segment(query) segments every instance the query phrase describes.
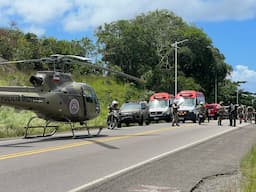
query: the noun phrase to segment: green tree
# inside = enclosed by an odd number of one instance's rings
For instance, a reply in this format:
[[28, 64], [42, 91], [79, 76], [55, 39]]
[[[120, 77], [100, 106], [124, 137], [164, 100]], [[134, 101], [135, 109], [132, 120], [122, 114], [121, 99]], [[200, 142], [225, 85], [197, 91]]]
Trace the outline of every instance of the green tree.
[[185, 89], [198, 89], [204, 91], [207, 96], [211, 95], [214, 88], [214, 83], [216, 71], [218, 71], [218, 75], [219, 81], [226, 77], [231, 68], [224, 61], [223, 55], [219, 52], [214, 52], [207, 47], [213, 47], [211, 39], [200, 29], [194, 26], [189, 25], [173, 13], [166, 10], [156, 10], [147, 14], [143, 14], [130, 20], [121, 20], [100, 26], [96, 33], [100, 49], [99, 51], [102, 55], [102, 60], [109, 65], [117, 65], [126, 73], [139, 77], [143, 77], [146, 81], [147, 88], [157, 91], [169, 91], [174, 90], [174, 49], [170, 44], [185, 39], [189, 39], [181, 47], [178, 51], [178, 60], [179, 82], [178, 90]]
[[[44, 57], [48, 57], [53, 54], [67, 54], [83, 56], [88, 57], [95, 57], [96, 53], [96, 48], [92, 41], [86, 37], [84, 37], [80, 40], [74, 40], [70, 41], [62, 40], [58, 40], [52, 37], [47, 37], [39, 38], [36, 34], [30, 33], [25, 34], [18, 29], [14, 23], [14, 27], [10, 28], [11, 29], [0, 28], [0, 56], [7, 60], [14, 60], [35, 59]], [[46, 68], [40, 63], [29, 63], [25, 64], [21, 64], [17, 66], [21, 69], [23, 68], [26, 69], [34, 69], [40, 70]], [[83, 67], [75, 67], [79, 70], [83, 72]], [[50, 66], [45, 66], [48, 68], [53, 68]]]

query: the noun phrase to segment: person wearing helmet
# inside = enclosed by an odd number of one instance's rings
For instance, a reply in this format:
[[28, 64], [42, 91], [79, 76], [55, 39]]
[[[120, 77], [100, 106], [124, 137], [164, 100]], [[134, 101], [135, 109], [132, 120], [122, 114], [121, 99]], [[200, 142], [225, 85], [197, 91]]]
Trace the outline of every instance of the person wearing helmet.
[[109, 109], [110, 111], [115, 110], [119, 110], [118, 105], [118, 101], [115, 100], [114, 99], [109, 107]]
[[113, 129], [117, 126], [119, 127], [120, 125], [118, 121], [119, 121], [119, 114], [118, 116], [119, 112], [118, 103], [116, 100], [113, 100], [110, 106], [108, 106], [109, 114], [108, 112], [107, 121], [108, 129]]
[[[198, 113], [198, 116], [199, 123], [200, 125], [202, 121], [203, 122], [205, 118], [206, 113], [206, 109], [204, 105], [204, 103], [202, 100], [196, 108]], [[202, 118], [199, 119], [200, 116]]]
[[205, 107], [203, 102], [201, 101], [197, 107], [198, 111], [204, 113], [205, 113]]

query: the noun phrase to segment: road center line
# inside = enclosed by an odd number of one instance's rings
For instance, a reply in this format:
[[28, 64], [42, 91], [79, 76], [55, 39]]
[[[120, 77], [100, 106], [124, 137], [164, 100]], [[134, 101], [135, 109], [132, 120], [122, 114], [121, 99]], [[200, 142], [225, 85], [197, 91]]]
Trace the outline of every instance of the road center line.
[[118, 140], [125, 139], [137, 136], [141, 136], [142, 135], [158, 133], [174, 129], [173, 127], [169, 127], [167, 128], [163, 128], [152, 130], [142, 132], [126, 135], [117, 136], [113, 136], [106, 138], [96, 139], [98, 140], [90, 141], [90, 140], [72, 143], [63, 145], [47, 147], [47, 148], [38, 149], [27, 151], [20, 152], [3, 155], [0, 156], [0, 160], [4, 160], [9, 159], [26, 156], [44, 153], [54, 151], [67, 149], [71, 148], [78, 147], [86, 145], [95, 144], [95, 141], [98, 142], [106, 142]]

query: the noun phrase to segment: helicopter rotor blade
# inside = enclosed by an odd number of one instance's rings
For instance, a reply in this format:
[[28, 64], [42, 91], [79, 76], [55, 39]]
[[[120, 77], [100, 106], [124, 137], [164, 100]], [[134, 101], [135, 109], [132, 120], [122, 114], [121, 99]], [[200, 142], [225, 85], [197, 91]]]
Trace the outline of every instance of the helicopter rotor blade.
[[49, 56], [52, 58], [62, 59], [66, 60], [64, 59], [73, 59], [86, 62], [87, 60], [88, 62], [92, 60], [91, 59], [86, 57], [79, 56], [73, 55], [67, 55], [56, 54]]
[[29, 60], [24, 60], [12, 61], [8, 61], [0, 62], [0, 65], [14, 64], [21, 63], [38, 62], [42, 61], [40, 60], [42, 59], [27, 59]]
[[21, 60], [13, 61], [6, 61], [0, 62], [0, 65], [14, 64], [23, 63], [29, 63], [38, 62], [42, 62], [46, 63], [49, 62], [53, 62], [57, 59], [50, 58], [48, 57], [44, 57], [46, 58], [34, 59]]
[[48, 57], [37, 59], [32, 59], [13, 61], [6, 61], [0, 62], [0, 65], [14, 64], [21, 63], [29, 63], [36, 62], [49, 63], [53, 63], [53, 64], [57, 62], [59, 63], [63, 62], [66, 64], [75, 64], [84, 65], [95, 69], [104, 70], [124, 77], [130, 79], [137, 81], [141, 83], [144, 83], [144, 80], [141, 79], [136, 77], [122, 72], [116, 71], [112, 69], [94, 64], [91, 63], [91, 59], [86, 57], [79, 56], [73, 55], [67, 55], [55, 54]]
[[65, 60], [66, 59], [68, 59], [69, 62], [73, 64], [78, 64], [87, 66], [92, 68], [97, 69], [108, 71], [127, 78], [143, 83], [144, 81], [141, 79], [131, 75], [121, 72], [113, 70], [109, 68], [90, 63], [91, 59], [84, 57], [72, 55], [62, 55], [62, 57], [61, 58]]

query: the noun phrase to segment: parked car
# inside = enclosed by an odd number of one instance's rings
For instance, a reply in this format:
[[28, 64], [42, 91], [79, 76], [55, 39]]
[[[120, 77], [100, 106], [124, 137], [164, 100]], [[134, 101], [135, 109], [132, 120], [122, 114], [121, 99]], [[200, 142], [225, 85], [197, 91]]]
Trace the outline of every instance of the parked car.
[[124, 123], [127, 125], [125, 126], [129, 126], [130, 123], [138, 123], [139, 125], [143, 125], [144, 121], [148, 126], [149, 123], [148, 118], [149, 114], [149, 110], [148, 106], [146, 102], [126, 102], [121, 106], [119, 116], [119, 122], [118, 127], [121, 127], [121, 124]]
[[209, 117], [215, 119], [213, 120], [217, 120], [218, 112], [217, 108], [218, 104], [216, 103], [212, 103], [210, 104], [205, 104], [206, 110], [208, 111], [208, 115]]

